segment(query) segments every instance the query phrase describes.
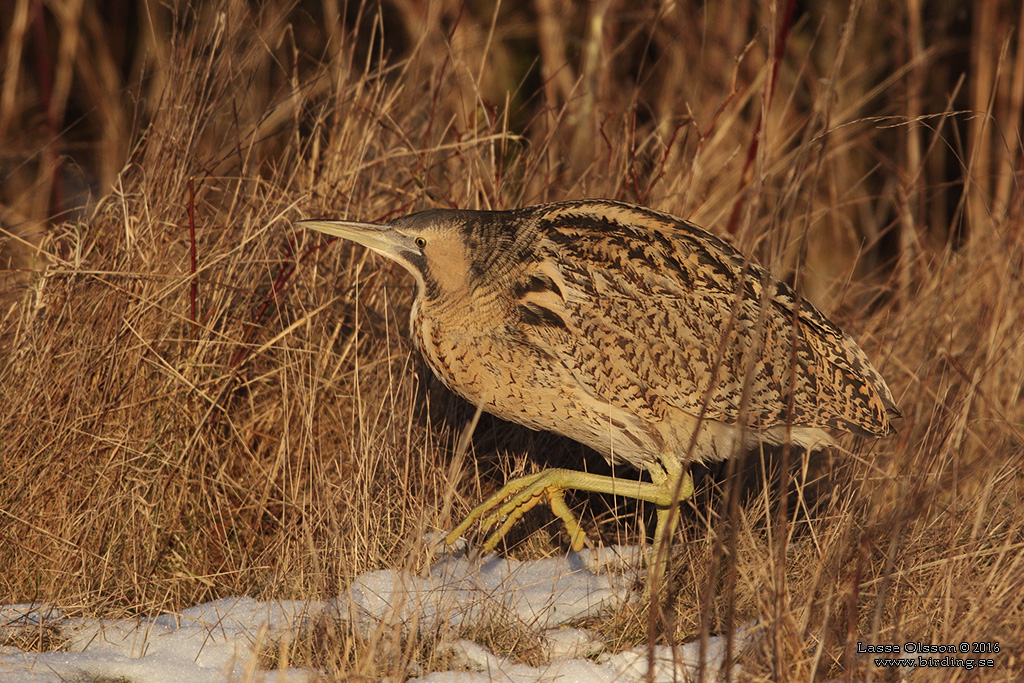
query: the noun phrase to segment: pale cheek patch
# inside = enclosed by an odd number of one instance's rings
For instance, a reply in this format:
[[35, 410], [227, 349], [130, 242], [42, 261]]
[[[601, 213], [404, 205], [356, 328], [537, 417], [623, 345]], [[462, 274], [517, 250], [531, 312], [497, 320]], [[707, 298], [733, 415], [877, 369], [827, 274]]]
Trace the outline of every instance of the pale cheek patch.
[[459, 240], [440, 238], [435, 238], [429, 242], [424, 250], [431, 278], [436, 282], [441, 292], [451, 294], [468, 288], [470, 283], [470, 269], [471, 261], [469, 253], [465, 246]]

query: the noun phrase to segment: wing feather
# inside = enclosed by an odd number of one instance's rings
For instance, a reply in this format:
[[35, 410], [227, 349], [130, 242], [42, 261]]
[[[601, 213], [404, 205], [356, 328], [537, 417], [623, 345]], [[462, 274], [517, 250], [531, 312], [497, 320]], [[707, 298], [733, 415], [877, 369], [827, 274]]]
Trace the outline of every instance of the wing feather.
[[726, 243], [690, 223], [638, 207], [611, 202], [596, 204], [591, 201], [575, 207], [568, 202], [535, 219], [542, 222], [538, 264], [545, 264], [543, 273], [534, 274], [528, 296], [544, 304], [544, 316], [530, 309], [538, 324], [534, 327], [532, 343], [546, 346], [550, 355], [558, 357], [590, 394], [646, 419], [658, 419], [664, 405], [729, 424], [738, 422], [744, 409], [746, 423], [760, 430], [778, 426], [831, 427], [878, 436], [892, 432], [891, 418], [899, 416], [888, 388], [855, 341], [794, 292]]

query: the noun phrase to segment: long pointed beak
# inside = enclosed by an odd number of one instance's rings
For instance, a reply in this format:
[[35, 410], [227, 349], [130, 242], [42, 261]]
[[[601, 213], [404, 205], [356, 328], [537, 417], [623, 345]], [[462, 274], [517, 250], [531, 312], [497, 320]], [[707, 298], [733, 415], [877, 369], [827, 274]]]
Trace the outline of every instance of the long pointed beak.
[[393, 259], [399, 259], [400, 237], [389, 224], [379, 224], [321, 219], [297, 220], [295, 225], [352, 241], [371, 249], [376, 252]]

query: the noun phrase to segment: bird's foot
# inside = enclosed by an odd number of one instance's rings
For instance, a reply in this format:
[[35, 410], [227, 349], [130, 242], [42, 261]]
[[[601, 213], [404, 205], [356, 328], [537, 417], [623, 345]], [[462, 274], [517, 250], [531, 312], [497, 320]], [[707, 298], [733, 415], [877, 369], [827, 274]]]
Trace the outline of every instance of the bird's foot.
[[514, 479], [470, 512], [466, 519], [448, 534], [447, 541], [450, 545], [456, 543], [472, 524], [479, 521], [482, 530], [486, 532], [497, 526], [483, 545], [484, 552], [492, 552], [516, 522], [540, 502], [547, 500], [552, 510], [563, 522], [570, 539], [571, 548], [576, 552], [583, 548], [586, 537], [578, 521], [566, 503], [564, 497], [566, 486], [562, 480], [567, 470], [552, 469]]

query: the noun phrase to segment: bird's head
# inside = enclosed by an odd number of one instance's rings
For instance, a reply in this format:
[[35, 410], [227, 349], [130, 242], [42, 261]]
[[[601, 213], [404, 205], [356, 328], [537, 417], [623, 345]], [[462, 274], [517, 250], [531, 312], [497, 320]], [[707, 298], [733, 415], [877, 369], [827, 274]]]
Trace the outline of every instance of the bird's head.
[[483, 284], [493, 289], [514, 272], [529, 247], [529, 232], [522, 222], [507, 219], [508, 212], [431, 209], [378, 224], [320, 219], [297, 221], [297, 225], [358, 243], [400, 264], [413, 275], [417, 282], [420, 294], [427, 301], [464, 297], [474, 294]]

